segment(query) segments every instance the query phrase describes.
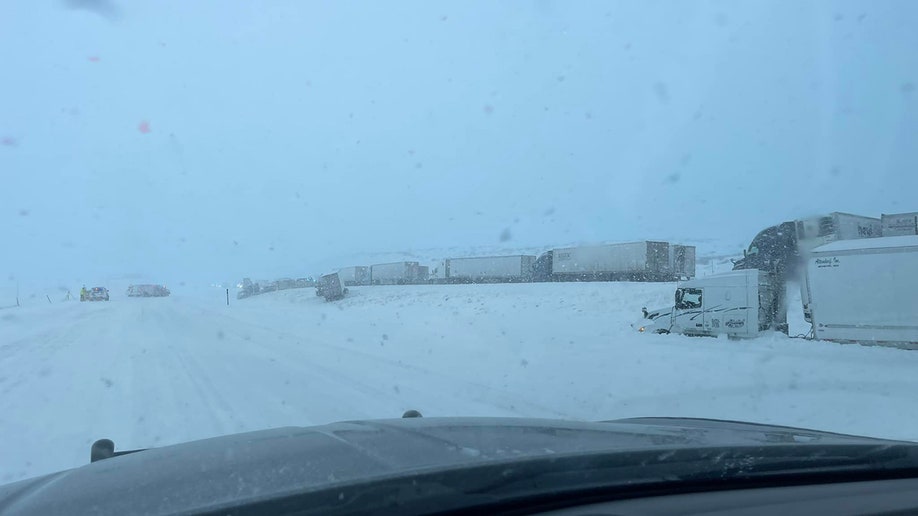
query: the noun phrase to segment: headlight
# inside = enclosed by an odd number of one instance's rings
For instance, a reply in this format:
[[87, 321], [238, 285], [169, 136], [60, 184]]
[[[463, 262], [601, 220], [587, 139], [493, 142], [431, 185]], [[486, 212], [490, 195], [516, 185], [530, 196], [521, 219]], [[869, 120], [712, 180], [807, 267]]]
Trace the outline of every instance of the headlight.
[[639, 327], [638, 330], [639, 332], [643, 332], [645, 331], [645, 327], [641, 326], [643, 327]]

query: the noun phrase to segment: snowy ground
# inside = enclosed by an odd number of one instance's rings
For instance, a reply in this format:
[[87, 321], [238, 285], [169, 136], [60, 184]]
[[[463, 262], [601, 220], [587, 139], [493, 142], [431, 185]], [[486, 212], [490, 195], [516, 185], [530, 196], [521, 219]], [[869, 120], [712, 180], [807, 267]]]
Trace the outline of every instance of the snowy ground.
[[0, 483], [85, 464], [92, 440], [111, 437], [119, 449], [158, 446], [221, 434], [286, 425], [309, 425], [349, 419], [395, 417], [407, 409], [418, 409], [426, 416], [470, 415], [551, 417], [596, 420], [636, 416], [694, 416], [751, 420], [918, 441], [918, 415], [909, 409], [918, 386], [918, 352], [806, 341], [778, 336], [746, 341], [634, 334], [630, 328], [642, 306], [661, 307], [671, 299], [673, 284], [570, 283], [560, 284], [358, 287], [342, 302], [326, 303], [307, 289], [278, 292], [226, 304], [223, 291], [177, 292], [170, 298], [133, 299], [115, 293], [109, 303], [58, 303], [0, 310]]

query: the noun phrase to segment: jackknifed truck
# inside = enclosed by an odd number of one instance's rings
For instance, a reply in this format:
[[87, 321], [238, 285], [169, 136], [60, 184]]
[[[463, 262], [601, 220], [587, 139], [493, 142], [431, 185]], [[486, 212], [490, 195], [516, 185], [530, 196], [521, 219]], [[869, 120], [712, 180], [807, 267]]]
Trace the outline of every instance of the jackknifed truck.
[[[681, 283], [676, 287], [673, 305], [657, 310], [642, 309], [644, 318], [633, 326], [640, 332], [675, 333], [696, 336], [715, 336], [724, 334], [732, 338], [757, 337], [773, 331], [788, 332], [786, 297], [787, 282], [792, 280], [800, 283], [804, 319], [812, 326], [807, 337], [829, 341], [912, 346], [918, 343], [918, 247], [918, 226], [908, 226], [908, 214], [893, 216], [898, 222], [883, 224], [880, 219], [836, 213], [830, 215], [781, 224], [760, 232], [746, 251], [744, 259], [736, 262], [732, 272], [717, 274]], [[881, 236], [885, 230], [898, 236]]]

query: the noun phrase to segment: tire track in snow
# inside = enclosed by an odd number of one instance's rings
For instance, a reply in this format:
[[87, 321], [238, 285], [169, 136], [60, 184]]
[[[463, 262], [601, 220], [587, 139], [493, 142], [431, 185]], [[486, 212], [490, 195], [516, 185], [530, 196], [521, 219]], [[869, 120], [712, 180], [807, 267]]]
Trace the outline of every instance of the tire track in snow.
[[[146, 339], [149, 346], [162, 348], [150, 358], [159, 362], [155, 372], [160, 378], [165, 377], [170, 389], [171, 396], [162, 410], [180, 415], [184, 422], [204, 418], [210, 422], [208, 434], [215, 435], [241, 431], [246, 429], [235, 420], [233, 408], [215, 384], [215, 379], [211, 373], [211, 368], [204, 367], [194, 355], [206, 341], [195, 338], [195, 323], [188, 314], [177, 309], [174, 303], [161, 303], [144, 312], [148, 321], [143, 325], [151, 330]], [[150, 382], [153, 389], [164, 382]], [[201, 433], [199, 428], [193, 435], [197, 436]], [[144, 392], [134, 398], [145, 397]]]
[[[393, 385], [398, 385], [397, 399], [403, 400], [412, 393], [419, 400], [435, 398], [438, 402], [427, 405], [436, 414], [437, 408], [466, 406], [472, 403], [489, 415], [538, 415], [542, 417], [571, 417], [571, 414], [542, 405], [495, 387], [488, 386], [460, 376], [424, 368], [398, 360], [351, 348], [327, 343], [315, 334], [303, 335], [280, 330], [258, 323], [247, 321], [221, 313], [210, 312], [215, 316], [236, 324], [241, 324], [267, 334], [273, 338], [264, 339], [263, 350], [275, 352], [275, 358], [287, 359], [302, 352], [299, 348], [290, 353], [290, 341], [307, 341], [314, 348], [318, 347], [334, 353], [348, 355], [347, 371], [364, 371], [378, 374], [380, 364], [384, 364], [399, 373], [386, 379], [387, 387], [379, 387], [380, 382], [370, 383], [365, 380], [366, 374], [346, 374], [335, 368], [312, 362], [295, 362], [307, 372], [318, 373], [331, 383], [352, 388], [369, 399], [376, 400], [393, 396]], [[283, 354], [278, 351], [278, 340], [287, 343], [279, 346], [288, 348]], [[413, 388], [409, 385], [418, 383], [431, 387], [426, 389]], [[499, 410], [487, 410], [489, 406]], [[412, 408], [419, 408], [416, 402]], [[409, 378], [406, 373], [414, 376]]]

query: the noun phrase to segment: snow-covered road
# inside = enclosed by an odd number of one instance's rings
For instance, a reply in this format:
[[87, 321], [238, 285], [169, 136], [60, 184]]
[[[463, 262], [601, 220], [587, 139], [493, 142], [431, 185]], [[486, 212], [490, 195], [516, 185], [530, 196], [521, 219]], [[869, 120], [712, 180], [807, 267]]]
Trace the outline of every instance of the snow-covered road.
[[0, 310], [0, 483], [85, 464], [92, 440], [111, 437], [119, 449], [158, 446], [222, 434], [286, 425], [308, 425], [348, 419], [394, 417], [413, 407], [428, 416], [467, 415], [559, 417], [594, 420], [659, 415], [731, 418], [918, 440], [918, 414], [910, 409], [918, 384], [918, 351], [812, 342], [778, 336], [748, 342], [634, 334], [629, 327], [643, 306], [662, 306], [671, 298], [672, 284], [590, 283], [446, 286], [356, 287], [344, 301], [326, 304], [309, 289], [276, 292], [226, 305], [221, 291], [179, 292], [168, 298], [137, 299], [114, 295], [109, 303], [69, 303]]

